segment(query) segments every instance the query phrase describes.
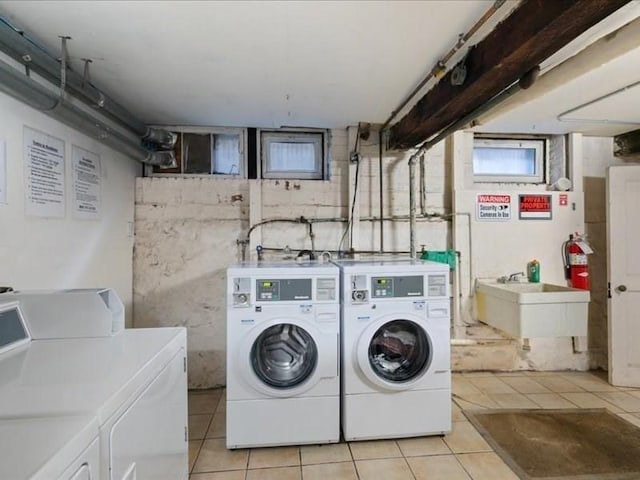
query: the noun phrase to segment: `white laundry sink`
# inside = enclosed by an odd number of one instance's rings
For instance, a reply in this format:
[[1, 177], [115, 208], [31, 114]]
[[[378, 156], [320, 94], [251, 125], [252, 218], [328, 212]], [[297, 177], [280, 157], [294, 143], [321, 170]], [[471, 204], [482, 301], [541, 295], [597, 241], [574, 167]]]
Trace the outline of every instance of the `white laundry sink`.
[[476, 284], [476, 305], [477, 319], [507, 333], [514, 338], [552, 337], [567, 336], [587, 336], [588, 305], [591, 292], [563, 286], [545, 283], [501, 283], [479, 280]]

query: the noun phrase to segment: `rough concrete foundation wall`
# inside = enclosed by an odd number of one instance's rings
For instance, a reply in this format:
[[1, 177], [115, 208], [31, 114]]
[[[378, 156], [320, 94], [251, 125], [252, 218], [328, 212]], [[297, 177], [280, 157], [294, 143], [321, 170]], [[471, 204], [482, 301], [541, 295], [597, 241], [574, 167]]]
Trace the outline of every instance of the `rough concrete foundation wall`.
[[[189, 384], [191, 388], [208, 388], [226, 383], [226, 345], [225, 268], [241, 259], [241, 250], [235, 242], [247, 232], [250, 219], [290, 218], [347, 217], [349, 213], [349, 147], [346, 130], [333, 130], [331, 137], [331, 179], [326, 181], [296, 180], [241, 180], [199, 177], [140, 178], [137, 183], [134, 264], [134, 325], [140, 327], [184, 325], [188, 330]], [[377, 132], [361, 144], [361, 159], [357, 202], [362, 216], [379, 216], [378, 149]], [[385, 215], [408, 215], [408, 156], [404, 154], [388, 154], [383, 159]], [[304, 224], [275, 223], [256, 228], [251, 236], [252, 242], [271, 248], [289, 247], [292, 255], [311, 246], [307, 228]], [[428, 212], [444, 213], [450, 204], [450, 190], [445, 169], [443, 147], [439, 145], [427, 155], [425, 173]], [[447, 248], [449, 240], [449, 223], [440, 221], [418, 223], [417, 243], [438, 250]], [[314, 224], [316, 251], [336, 250], [346, 227], [344, 222]], [[403, 222], [385, 222], [385, 250], [409, 250], [409, 223]], [[359, 249], [379, 250], [379, 222], [362, 222], [356, 227], [360, 236]], [[288, 254], [277, 251], [268, 251], [266, 257], [280, 259]], [[247, 258], [255, 258], [255, 250], [247, 249]]]
[[594, 252], [588, 258], [591, 286], [591, 301], [589, 307], [589, 333], [588, 344], [591, 355], [591, 368], [607, 369], [608, 361], [607, 301], [607, 270], [606, 217], [606, 170], [609, 166], [625, 164], [623, 161], [613, 156], [613, 138], [583, 137], [584, 163], [585, 219], [585, 229]]
[[[382, 162], [383, 190], [382, 201], [384, 218], [409, 214], [409, 169], [408, 162], [411, 152], [392, 152], [383, 152]], [[450, 213], [451, 203], [451, 179], [445, 163], [444, 150], [444, 143], [440, 143], [425, 154], [424, 183], [425, 187], [424, 200], [425, 212], [429, 214], [443, 214]], [[361, 217], [380, 217], [379, 158], [378, 135], [372, 133], [371, 139], [361, 143], [362, 163], [360, 170], [359, 191], [360, 213]], [[426, 250], [443, 250], [450, 247], [450, 222], [437, 219], [427, 221], [418, 219], [416, 231], [416, 240], [418, 251], [423, 244]], [[384, 221], [384, 251], [409, 251], [409, 222], [406, 220]], [[360, 232], [360, 248], [364, 250], [380, 250], [380, 222], [363, 221], [359, 226]], [[416, 166], [415, 190], [417, 214], [421, 214], [420, 183], [420, 167]]]
[[248, 207], [249, 189], [247, 180], [203, 178], [154, 178], [138, 178], [136, 192], [134, 264], [134, 327], [185, 326], [188, 330], [189, 385], [193, 388], [205, 388], [224, 384], [226, 346], [225, 269], [239, 257], [236, 242], [240, 232], [248, 228]]

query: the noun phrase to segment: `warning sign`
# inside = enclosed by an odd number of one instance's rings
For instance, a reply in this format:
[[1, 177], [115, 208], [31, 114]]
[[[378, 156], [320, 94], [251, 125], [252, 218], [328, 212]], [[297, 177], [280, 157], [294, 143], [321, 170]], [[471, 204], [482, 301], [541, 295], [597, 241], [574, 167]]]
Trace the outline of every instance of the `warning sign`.
[[552, 195], [519, 195], [519, 219], [552, 220]]
[[497, 194], [478, 194], [476, 202], [476, 217], [478, 221], [503, 221], [511, 219], [511, 195]]

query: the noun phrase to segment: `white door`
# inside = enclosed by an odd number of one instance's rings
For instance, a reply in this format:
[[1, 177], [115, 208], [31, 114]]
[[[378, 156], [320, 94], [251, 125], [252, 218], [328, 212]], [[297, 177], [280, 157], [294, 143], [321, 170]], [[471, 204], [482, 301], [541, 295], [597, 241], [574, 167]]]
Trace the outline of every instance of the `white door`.
[[608, 314], [609, 356], [609, 382], [614, 385], [640, 387], [640, 350], [638, 346], [640, 338], [640, 166], [617, 166], [608, 168], [607, 194], [608, 279], [610, 283], [610, 294]]

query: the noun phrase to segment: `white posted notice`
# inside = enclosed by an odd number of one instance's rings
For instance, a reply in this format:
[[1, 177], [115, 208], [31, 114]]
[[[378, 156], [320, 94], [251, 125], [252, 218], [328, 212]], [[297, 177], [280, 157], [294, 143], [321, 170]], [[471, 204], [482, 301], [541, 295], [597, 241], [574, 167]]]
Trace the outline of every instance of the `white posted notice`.
[[53, 217], [65, 217], [65, 145], [64, 141], [25, 126], [24, 131], [24, 140], [26, 215]]
[[4, 140], [0, 140], [0, 203], [7, 204], [7, 190], [6, 192], [7, 184], [7, 176], [6, 153], [6, 145]]
[[505, 221], [511, 219], [511, 195], [499, 194], [478, 194], [476, 202], [476, 217], [478, 221]]
[[73, 145], [72, 150], [73, 185], [74, 191], [74, 216], [78, 218], [89, 219], [99, 219], [101, 215], [101, 178], [102, 180], [100, 157], [94, 153]]

